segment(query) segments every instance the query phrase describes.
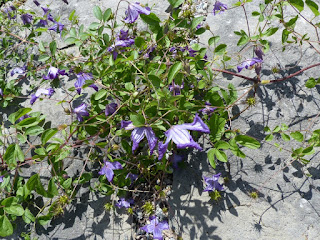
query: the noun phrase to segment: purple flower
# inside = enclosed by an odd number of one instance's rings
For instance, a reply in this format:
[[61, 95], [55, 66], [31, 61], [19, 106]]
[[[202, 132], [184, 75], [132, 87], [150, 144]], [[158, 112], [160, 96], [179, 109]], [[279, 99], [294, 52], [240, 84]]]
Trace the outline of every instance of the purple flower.
[[56, 23], [56, 22], [53, 17], [50, 13], [50, 9], [42, 7], [40, 8], [42, 8], [44, 12], [44, 17], [45, 15], [46, 19], [50, 20], [52, 22]]
[[197, 52], [199, 51], [194, 50], [191, 48], [187, 47], [186, 50], [188, 50], [190, 58], [191, 57], [195, 57]]
[[131, 183], [135, 181], [136, 179], [137, 181], [138, 175], [134, 174], [129, 172], [126, 177], [127, 178], [125, 179], [130, 178], [131, 182]]
[[173, 83], [169, 85], [169, 91], [173, 92], [173, 94], [174, 96], [181, 95], [181, 90], [184, 86], [184, 83], [181, 84], [183, 85], [178, 85], [173, 82]]
[[61, 0], [65, 3], [68, 4], [68, 1], [66, 0]]
[[57, 32], [59, 32], [62, 33], [60, 32], [64, 29], [64, 25], [62, 23], [55, 21], [55, 25], [54, 25], [51, 27], [47, 29], [50, 30]]
[[154, 216], [153, 216], [149, 218], [151, 223], [145, 226], [140, 228], [141, 229], [148, 233], [152, 233], [153, 234], [153, 238], [156, 239], [162, 240], [163, 239], [162, 235], [162, 231], [165, 230], [169, 229], [169, 226], [167, 222], [165, 221], [159, 222], [159, 220]]
[[65, 72], [65, 70], [59, 70], [59, 69], [54, 67], [50, 67], [48, 71], [48, 73], [46, 77], [44, 74], [43, 78], [46, 80], [53, 79], [57, 78], [59, 74], [62, 75], [68, 75]]
[[256, 47], [255, 52], [255, 53], [259, 59], [263, 60], [263, 56], [265, 55], [261, 49], [262, 48]]
[[33, 16], [32, 15], [27, 13], [28, 14], [22, 14], [21, 17], [22, 20], [24, 25], [30, 24], [33, 18]]
[[87, 105], [84, 103], [82, 103], [82, 104], [74, 109], [74, 112], [77, 116], [77, 120], [80, 122], [84, 121], [83, 120], [83, 116], [89, 116], [89, 114], [87, 110], [86, 111]]
[[46, 95], [50, 97], [53, 95], [54, 91], [54, 89], [50, 88], [46, 89], [40, 88], [36, 91], [36, 93], [31, 95], [31, 97], [30, 104], [33, 105], [34, 103], [40, 96], [42, 94]]
[[4, 12], [7, 13], [9, 19], [15, 19], [16, 17], [17, 16], [12, 13], [12, 12], [16, 10], [17, 9], [13, 6], [11, 6], [9, 7], [4, 9]]
[[258, 63], [261, 63], [263, 60], [259, 58], [251, 58], [253, 59], [248, 59], [243, 62], [238, 66], [237, 65], [238, 72], [241, 72], [243, 68], [246, 68], [247, 69]]
[[113, 59], [116, 60], [118, 54], [117, 50], [120, 48], [125, 47], [129, 47], [133, 45], [134, 43], [134, 39], [128, 35], [128, 30], [126, 31], [122, 29], [121, 28], [120, 33], [117, 34], [117, 37], [114, 44], [109, 47], [108, 50], [110, 53], [111, 51], [113, 55]]
[[33, 0], [33, 1], [36, 6], [40, 6], [40, 4], [37, 0]]
[[31, 116], [27, 114], [24, 115], [18, 119], [18, 123], [19, 122], [27, 118], [30, 118]]
[[100, 175], [105, 175], [109, 182], [111, 182], [112, 181], [114, 176], [114, 171], [112, 170], [122, 169], [122, 165], [118, 162], [110, 162], [106, 161], [105, 160], [104, 165], [99, 172]]
[[168, 145], [171, 140], [177, 145], [177, 148], [183, 148], [190, 147], [195, 148], [199, 150], [203, 150], [202, 149], [199, 144], [194, 141], [188, 130], [192, 130], [207, 133], [211, 132], [210, 131], [207, 125], [200, 118], [197, 113], [196, 115], [193, 122], [191, 123], [187, 123], [179, 125], [175, 125], [165, 132], [165, 134], [167, 138], [165, 142], [166, 143], [163, 143], [159, 142], [159, 160], [161, 160], [165, 153], [167, 149]]
[[3, 91], [0, 87], [0, 95], [3, 96]]
[[170, 158], [170, 162], [172, 162], [172, 164], [173, 168], [178, 169], [178, 163], [182, 161], [184, 160], [182, 159], [184, 159], [182, 155], [179, 155], [174, 153]]
[[149, 15], [150, 13], [151, 12], [149, 7], [143, 8], [137, 1], [136, 3], [130, 4], [129, 4], [127, 12], [126, 10], [126, 15], [127, 15], [124, 21], [127, 23], [134, 23], [137, 19], [140, 13], [141, 14]]
[[117, 110], [118, 106], [118, 104], [113, 102], [114, 103], [111, 103], [107, 105], [106, 104], [105, 115], [107, 116], [111, 115]]
[[216, 15], [216, 11], [220, 12], [218, 13], [223, 12], [228, 9], [227, 5], [220, 2], [221, 1], [216, 1], [216, 3], [215, 3], [213, 11], [214, 15]]
[[1, 175], [0, 178], [0, 183], [4, 182], [3, 181], [4, 175]]
[[217, 173], [219, 174], [214, 175], [211, 177], [207, 177], [203, 176], [206, 186], [206, 188], [202, 191], [207, 191], [211, 192], [215, 190], [222, 191], [223, 189], [223, 185], [218, 182], [219, 178], [221, 175], [221, 173]]
[[212, 113], [215, 109], [217, 109], [216, 107], [212, 107], [210, 103], [206, 102], [205, 105], [206, 105], [205, 108], [204, 108], [200, 110], [198, 110], [204, 114], [207, 114], [208, 115]]
[[77, 74], [77, 80], [74, 85], [75, 85], [76, 89], [79, 95], [81, 93], [81, 89], [83, 85], [84, 85], [86, 80], [91, 80], [93, 77], [91, 73], [87, 73], [81, 72]]
[[24, 74], [26, 70], [26, 66], [22, 67], [15, 67], [11, 72], [11, 76], [12, 76], [16, 74], [20, 74], [18, 75], [23, 74]]
[[131, 204], [134, 204], [134, 200], [132, 199], [125, 200], [125, 198], [121, 198], [117, 201], [119, 202], [115, 205], [119, 208], [123, 208], [121, 207], [128, 208], [129, 208]]
[[146, 136], [150, 150], [150, 155], [152, 155], [154, 149], [157, 143], [157, 139], [151, 127], [135, 127], [132, 123], [131, 121], [121, 121], [121, 128], [123, 128], [126, 130], [133, 130], [131, 134], [131, 139], [133, 143], [132, 150], [133, 153], [138, 147], [141, 140]]

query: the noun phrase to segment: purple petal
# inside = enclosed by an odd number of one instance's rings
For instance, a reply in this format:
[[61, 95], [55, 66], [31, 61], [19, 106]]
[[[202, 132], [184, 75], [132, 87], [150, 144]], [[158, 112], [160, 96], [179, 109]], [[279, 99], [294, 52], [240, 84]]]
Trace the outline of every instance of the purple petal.
[[118, 162], [117, 161], [115, 162], [111, 162], [111, 168], [115, 170], [122, 169], [123, 169], [122, 165]]
[[180, 127], [178, 128], [184, 129], [197, 131], [206, 133], [210, 133], [210, 129], [209, 128], [202, 120], [197, 113], [196, 115], [193, 122], [191, 124], [189, 123], [184, 124], [180, 125], [176, 125]]
[[118, 106], [117, 103], [111, 103], [107, 105], [106, 104], [105, 115], [107, 116], [111, 115], [116, 111]]
[[95, 84], [91, 84], [91, 85], [88, 86], [92, 88], [96, 91], [98, 91], [99, 90], [97, 86]]
[[131, 130], [135, 128], [135, 127], [132, 122], [133, 121], [126, 121], [122, 120], [121, 123], [121, 128], [124, 128], [126, 130]]
[[168, 145], [171, 139], [170, 140], [167, 136], [167, 139], [165, 143], [163, 143], [159, 142], [158, 146], [158, 150], [159, 154], [158, 160], [161, 160], [166, 152], [168, 147]]
[[133, 129], [132, 133], [131, 134], [131, 139], [133, 143], [132, 150], [133, 153], [138, 147], [140, 142], [144, 137], [145, 135], [145, 127], [140, 127], [138, 128]]
[[3, 91], [0, 87], [0, 95], [3, 96]]
[[33, 105], [34, 103], [38, 98], [35, 94], [32, 94], [31, 97], [30, 104]]
[[22, 14], [21, 17], [22, 20], [24, 25], [30, 24], [33, 18], [33, 16], [27, 13], [28, 14]]
[[147, 138], [149, 147], [150, 149], [150, 155], [152, 155], [155, 147], [156, 147], [157, 141], [157, 139], [151, 127], [146, 127], [145, 130], [145, 134]]
[[148, 8], [144, 8], [137, 3], [132, 3], [134, 4], [129, 4], [128, 9], [126, 12], [127, 15], [124, 21], [127, 23], [132, 23], [136, 21], [139, 15], [139, 14], [143, 14], [148, 15], [150, 14], [150, 9]]

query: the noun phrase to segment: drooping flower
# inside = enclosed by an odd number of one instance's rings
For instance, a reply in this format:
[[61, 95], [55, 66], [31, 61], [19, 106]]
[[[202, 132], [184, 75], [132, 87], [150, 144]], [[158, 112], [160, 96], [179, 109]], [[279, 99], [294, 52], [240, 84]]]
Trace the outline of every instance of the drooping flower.
[[202, 191], [206, 191], [211, 192], [215, 190], [221, 191], [223, 190], [223, 186], [218, 181], [221, 175], [221, 173], [217, 173], [219, 174], [214, 175], [211, 177], [207, 177], [203, 176], [206, 186], [206, 188]]
[[215, 16], [216, 14], [216, 12], [223, 12], [228, 9], [227, 5], [220, 2], [221, 1], [216, 1], [214, 7], [213, 12]]
[[56, 23], [56, 22], [50, 12], [50, 9], [48, 8], [40, 7], [42, 8], [44, 13], [44, 17], [46, 17], [45, 21], [46, 20], [49, 20], [54, 23]]
[[[83, 85], [84, 85], [86, 80], [91, 80], [93, 77], [91, 73], [89, 73], [79, 72], [77, 75], [77, 80], [74, 85], [75, 85], [76, 89], [79, 95], [80, 93], [81, 95], [81, 90]], [[92, 84], [93, 85], [88, 86], [94, 88], [97, 92], [98, 90], [98, 89], [96, 85]]]
[[248, 59], [243, 62], [239, 65], [237, 66], [238, 72], [241, 72], [243, 68], [246, 68], [247, 69], [258, 63], [261, 63], [263, 60], [259, 58], [251, 58], [253, 59]]
[[126, 177], [127, 180], [129, 178], [131, 180], [131, 184], [132, 183], [136, 180], [138, 179], [138, 175], [134, 174], [130, 172], [129, 172]]
[[51, 27], [47, 29], [50, 30], [54, 31], [58, 33], [58, 32], [62, 33], [60, 32], [64, 29], [64, 25], [61, 23], [56, 21], [54, 22], [55, 24]]
[[113, 103], [108, 104], [106, 105], [105, 114], [107, 116], [111, 115], [117, 110], [118, 106], [118, 104], [113, 102]]
[[212, 107], [210, 103], [208, 102], [205, 103], [205, 108], [198, 110], [204, 114], [208, 115], [215, 111], [215, 109], [217, 109], [216, 107]]
[[31, 116], [27, 114], [24, 115], [18, 119], [18, 123], [19, 122], [27, 118], [30, 118]]
[[172, 92], [174, 96], [181, 95], [181, 89], [185, 88], [184, 87], [184, 83], [180, 84], [182, 85], [175, 84], [173, 81], [173, 83], [169, 85], [169, 91], [171, 91]]
[[17, 9], [13, 6], [9, 6], [9, 7], [4, 9], [4, 12], [7, 13], [9, 19], [15, 19], [16, 17], [17, 16], [13, 13], [11, 13]]
[[258, 58], [262, 60], [263, 60], [263, 56], [265, 55], [261, 49], [262, 48], [256, 47], [255, 49], [255, 53]]
[[3, 181], [4, 175], [1, 175], [0, 178], [0, 183], [4, 182]]
[[45, 77], [45, 74], [43, 77], [45, 80], [54, 79], [58, 77], [60, 75], [67, 75], [65, 71], [66, 70], [59, 70], [59, 69], [54, 67], [50, 67], [48, 71], [48, 73]]
[[165, 230], [169, 229], [169, 226], [167, 222], [165, 221], [159, 222], [159, 221], [156, 216], [152, 216], [148, 219], [150, 220], [150, 224], [146, 225], [145, 226], [140, 228], [141, 229], [148, 233], [152, 233], [153, 234], [153, 238], [156, 239], [163, 240], [162, 231]]
[[113, 180], [114, 174], [114, 170], [122, 169], [122, 165], [118, 162], [112, 162], [106, 161], [105, 160], [104, 165], [99, 172], [100, 175], [105, 175], [108, 181], [111, 182]]
[[31, 95], [31, 97], [30, 104], [33, 105], [34, 103], [40, 96], [42, 94], [46, 95], [50, 97], [53, 95], [54, 91], [54, 89], [50, 88], [46, 89], [40, 88], [36, 91], [36, 93]]
[[131, 139], [133, 143], [132, 148], [132, 152], [133, 152], [138, 148], [139, 144], [144, 138], [146, 136], [150, 150], [150, 155], [152, 155], [153, 151], [156, 146], [157, 142], [157, 139], [151, 127], [135, 127], [131, 121], [121, 121], [121, 128], [123, 128], [126, 130], [133, 130], [131, 134]]
[[137, 2], [135, 3], [129, 4], [128, 9], [126, 12], [126, 16], [127, 15], [124, 21], [127, 23], [134, 23], [137, 19], [140, 14], [142, 14], [149, 15], [151, 11], [149, 7], [147, 7], [145, 8], [140, 5], [141, 4]]
[[74, 111], [74, 112], [77, 116], [77, 120], [80, 122], [84, 121], [83, 120], [83, 116], [89, 116], [89, 114], [87, 110], [86, 111], [87, 105], [84, 103], [82, 103], [82, 104], [75, 108]]
[[129, 208], [131, 204], [134, 204], [134, 200], [132, 199], [125, 200], [125, 198], [121, 198], [118, 200], [118, 204], [117, 202], [116, 205], [118, 208], [124, 208], [122, 207], [126, 208]]
[[207, 125], [200, 118], [197, 113], [196, 115], [193, 122], [191, 123], [187, 123], [179, 125], [175, 125], [165, 132], [165, 136], [167, 137], [165, 143], [163, 143], [159, 142], [159, 160], [161, 160], [165, 153], [168, 147], [169, 142], [172, 140], [177, 146], [177, 148], [185, 148], [190, 147], [195, 148], [199, 150], [203, 150], [202, 149], [199, 144], [194, 141], [188, 130], [198, 131], [200, 132], [209, 133], [210, 131]]
[[65, 3], [68, 4], [68, 1], [66, 0], [61, 0]]
[[33, 0], [33, 1], [36, 6], [40, 6], [40, 4], [37, 0]]
[[24, 25], [30, 24], [33, 19], [33, 16], [31, 14], [25, 13], [27, 14], [22, 14], [21, 17], [22, 20]]
[[3, 96], [3, 91], [0, 87], [0, 95]]
[[15, 67], [11, 72], [11, 76], [12, 76], [16, 74], [20, 74], [18, 75], [23, 74], [24, 74], [26, 70], [26, 66], [22, 67]]
[[128, 30], [126, 31], [122, 29], [121, 28], [120, 33], [117, 34], [117, 37], [114, 44], [109, 47], [108, 50], [110, 52], [112, 52], [113, 56], [113, 58], [115, 61], [118, 55], [118, 49], [124, 47], [129, 47], [133, 45], [134, 43], [134, 38], [130, 37], [128, 33], [130, 31]]

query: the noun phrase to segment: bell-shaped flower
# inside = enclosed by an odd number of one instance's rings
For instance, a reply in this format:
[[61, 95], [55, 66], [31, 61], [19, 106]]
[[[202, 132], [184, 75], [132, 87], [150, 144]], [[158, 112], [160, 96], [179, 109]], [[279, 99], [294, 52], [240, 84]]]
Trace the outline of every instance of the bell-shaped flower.
[[169, 91], [171, 91], [172, 92], [174, 96], [181, 95], [181, 89], [185, 88], [184, 87], [184, 83], [180, 84], [182, 85], [175, 84], [173, 81], [173, 83], [169, 85]]
[[139, 144], [144, 138], [146, 136], [150, 150], [150, 154], [151, 156], [157, 143], [157, 139], [151, 127], [135, 127], [132, 123], [131, 121], [121, 121], [121, 127], [125, 129], [126, 130], [133, 130], [131, 134], [131, 139], [133, 143], [132, 148], [132, 152], [133, 152], [138, 148]]
[[206, 186], [206, 188], [202, 191], [206, 191], [211, 192], [215, 190], [221, 191], [223, 190], [223, 186], [218, 181], [221, 175], [221, 173], [217, 173], [219, 174], [214, 175], [211, 177], [207, 177], [203, 176]]
[[214, 7], [213, 12], [215, 16], [217, 11], [219, 13], [222, 12], [223, 12], [228, 9], [227, 5], [220, 2], [221, 1], [216, 1]]
[[136, 180], [138, 179], [138, 175], [134, 174], [130, 172], [126, 175], [126, 179], [130, 178], [129, 179], [131, 180], [131, 184]]
[[0, 183], [4, 182], [3, 181], [4, 175], [1, 175], [0, 178]]
[[36, 6], [40, 6], [40, 4], [37, 0], [33, 0], [33, 1]]
[[118, 104], [113, 102], [113, 103], [108, 104], [106, 105], [105, 114], [107, 116], [111, 115], [117, 110], [118, 106]]
[[3, 91], [0, 87], [0, 95], [3, 96]]
[[163, 238], [162, 231], [165, 230], [169, 229], [169, 226], [167, 222], [165, 221], [159, 222], [158, 218], [156, 216], [152, 216], [148, 219], [150, 220], [150, 224], [149, 224], [145, 226], [140, 228], [141, 229], [148, 233], [152, 233], [153, 234], [153, 238], [156, 239], [163, 240]]
[[59, 70], [59, 69], [54, 67], [50, 67], [48, 71], [48, 73], [45, 77], [45, 74], [43, 77], [45, 80], [54, 79], [58, 77], [60, 75], [68, 75], [65, 72], [65, 70]]
[[127, 23], [134, 23], [137, 19], [140, 14], [142, 14], [149, 15], [151, 11], [149, 7], [147, 7], [145, 8], [140, 5], [141, 4], [137, 2], [135, 3], [129, 4], [128, 9], [126, 12], [126, 16], [127, 15], [124, 21]]
[[60, 32], [64, 29], [64, 25], [61, 23], [56, 21], [54, 22], [55, 24], [51, 27], [47, 29], [50, 30], [57, 32], [59, 32], [62, 33]]
[[9, 6], [9, 7], [4, 9], [4, 12], [7, 13], [8, 18], [11, 19], [15, 19], [16, 17], [16, 15], [12, 12], [16, 11], [16, 8], [13, 6]]
[[239, 65], [237, 66], [238, 72], [241, 72], [244, 68], [248, 69], [255, 65], [255, 64], [260, 63], [263, 61], [262, 59], [258, 58], [251, 58], [253, 59], [248, 59], [243, 62]]
[[116, 205], [118, 208], [124, 208], [122, 207], [126, 208], [129, 208], [131, 204], [134, 204], [134, 200], [132, 199], [130, 199], [126, 200], [125, 198], [121, 198], [118, 200], [118, 204], [117, 202]]
[[49, 96], [49, 97], [53, 95], [54, 91], [54, 89], [50, 88], [46, 89], [40, 88], [36, 91], [36, 93], [31, 95], [31, 97], [30, 104], [33, 105], [34, 103], [40, 96], [42, 94]]
[[21, 17], [22, 20], [24, 25], [30, 24], [33, 19], [33, 16], [31, 14], [25, 13], [27, 14], [22, 14]]
[[26, 70], [26, 66], [22, 67], [15, 67], [11, 72], [11, 76], [14, 76], [16, 74], [20, 74], [18, 75], [24, 74]]
[[[87, 73], [81, 72], [77, 74], [77, 80], [74, 85], [75, 85], [76, 89], [79, 95], [81, 92], [82, 86], [84, 85], [86, 80], [91, 80], [93, 77], [91, 73]], [[97, 91], [98, 91], [98, 89], [96, 85], [93, 84], [88, 87], [91, 87]]]
[[105, 175], [108, 181], [111, 182], [113, 180], [114, 174], [114, 170], [122, 169], [122, 165], [118, 162], [112, 162], [106, 161], [105, 160], [104, 165], [99, 172], [100, 175]]
[[204, 114], [209, 115], [217, 109], [217, 107], [212, 107], [210, 103], [208, 102], [205, 103], [205, 108], [204, 108], [200, 110], [198, 110]]
[[87, 105], [84, 103], [81, 104], [81, 105], [75, 108], [73, 112], [77, 115], [77, 120], [80, 122], [84, 121], [83, 120], [83, 116], [89, 116], [89, 114], [87, 110], [86, 111]]
[[159, 160], [161, 160], [165, 153], [168, 147], [169, 142], [172, 140], [177, 146], [177, 148], [185, 148], [190, 147], [195, 148], [199, 150], [203, 150], [202, 149], [199, 144], [194, 141], [188, 130], [198, 131], [200, 132], [209, 133], [210, 131], [208, 126], [202, 121], [200, 117], [199, 117], [197, 113], [196, 115], [193, 122], [191, 123], [187, 123], [179, 125], [175, 125], [165, 132], [165, 136], [167, 137], [165, 143], [163, 143], [159, 142]]

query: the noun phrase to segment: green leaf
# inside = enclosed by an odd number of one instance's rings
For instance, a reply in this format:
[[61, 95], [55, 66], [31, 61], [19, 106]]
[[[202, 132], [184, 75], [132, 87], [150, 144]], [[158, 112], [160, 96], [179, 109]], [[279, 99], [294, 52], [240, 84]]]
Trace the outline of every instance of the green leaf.
[[17, 144], [10, 144], [6, 150], [6, 151], [3, 157], [4, 161], [8, 164], [10, 168], [14, 168], [17, 164], [17, 161], [23, 162], [24, 160], [24, 155], [19, 145]]
[[216, 150], [215, 153], [215, 155], [219, 161], [223, 162], [227, 162], [228, 161], [227, 156], [224, 152], [220, 150]]
[[100, 23], [96, 22], [94, 22], [90, 24], [89, 27], [90, 30], [96, 30], [100, 27]]
[[251, 137], [250, 137], [246, 135], [239, 135], [235, 137], [236, 142], [239, 143], [239, 144], [249, 148], [254, 149], [260, 148], [260, 143], [256, 140]]
[[145, 120], [143, 116], [141, 115], [135, 114], [131, 114], [130, 116], [130, 120], [131, 120], [134, 126], [139, 127], [145, 125]]
[[287, 29], [284, 29], [282, 33], [282, 43], [285, 43], [287, 40], [290, 33]]
[[240, 46], [245, 44], [248, 43], [249, 39], [249, 37], [247, 36], [241, 36], [241, 37], [237, 43], [237, 46]]
[[226, 121], [226, 119], [221, 117], [218, 116], [220, 115], [214, 114], [213, 114], [210, 119], [209, 121], [210, 133], [210, 137], [211, 141], [215, 142], [216, 141], [220, 140], [223, 134], [225, 129], [224, 128]]
[[273, 140], [274, 137], [273, 134], [270, 134], [265, 137], [265, 141], [269, 141]]
[[64, 189], [69, 189], [71, 186], [72, 182], [72, 178], [68, 178], [68, 179], [64, 181], [62, 185]]
[[28, 113], [33, 109], [30, 108], [22, 108], [20, 109], [16, 112], [9, 115], [8, 120], [13, 124], [21, 117]]
[[46, 214], [48, 215], [38, 217], [37, 219], [40, 225], [43, 225], [41, 226], [48, 224], [52, 218], [53, 216], [53, 215], [49, 213], [50, 214]]
[[50, 56], [45, 54], [39, 56], [38, 61], [43, 62], [48, 61], [46, 60], [50, 59]]
[[284, 141], [290, 141], [290, 136], [284, 133], [281, 133], [281, 136]]
[[102, 16], [103, 18], [102, 13], [102, 12], [99, 6], [94, 6], [93, 11], [94, 15], [98, 20], [102, 21]]
[[303, 11], [304, 7], [304, 3], [303, 0], [288, 0], [288, 2], [298, 9], [300, 12]]
[[168, 1], [173, 8], [176, 8], [179, 7], [183, 2], [184, 4], [184, 0], [168, 0]]
[[243, 158], [247, 157], [246, 156], [240, 149], [237, 144], [235, 139], [231, 139], [229, 142], [231, 152], [236, 156]]
[[207, 156], [210, 164], [212, 167], [213, 168], [215, 169], [216, 168], [215, 157], [214, 158], [216, 149], [213, 148], [211, 149], [207, 152]]
[[213, 44], [218, 44], [216, 43], [220, 40], [220, 36], [213, 36], [215, 37], [211, 37], [208, 41], [209, 46], [211, 46]]
[[56, 41], [52, 41], [49, 46], [51, 54], [54, 55], [55, 55], [57, 47], [57, 45]]
[[219, 140], [221, 141], [217, 141], [214, 145], [216, 149], [223, 149], [225, 150], [230, 148], [230, 146], [228, 142], [223, 141]]
[[13, 204], [7, 207], [4, 207], [4, 211], [9, 214], [11, 214], [17, 216], [22, 216], [24, 213], [24, 208], [19, 204]]
[[276, 33], [279, 28], [277, 27], [273, 28], [271, 28], [267, 29], [265, 33], [262, 35], [266, 36], [270, 36]]
[[28, 118], [27, 118], [21, 121], [17, 124], [20, 127], [25, 127], [25, 128], [37, 125], [39, 123], [38, 118], [39, 117], [30, 117]]
[[151, 13], [148, 15], [141, 14], [140, 16], [143, 21], [149, 25], [154, 26], [159, 26], [159, 24], [161, 21], [157, 16], [156, 14], [152, 13]]
[[41, 136], [41, 141], [43, 145], [47, 143], [51, 137], [52, 137], [59, 131], [55, 128], [51, 129], [49, 129], [45, 130]]
[[215, 48], [214, 53], [217, 55], [223, 55], [225, 53], [227, 46], [226, 44], [221, 44], [219, 45]]
[[26, 135], [35, 136], [36, 136], [42, 133], [44, 130], [42, 127], [38, 126], [35, 126], [28, 128], [25, 132]]
[[39, 41], [39, 50], [43, 52], [45, 52], [46, 51], [44, 46], [43, 41]]
[[126, 84], [125, 82], [125, 89], [129, 91], [133, 91], [134, 90], [134, 86], [131, 82], [127, 82]]
[[309, 78], [305, 84], [306, 87], [309, 88], [314, 88], [316, 85], [316, 80], [313, 78]]
[[7, 217], [6, 215], [2, 215], [4, 216], [0, 216], [0, 236], [3, 237], [9, 236], [13, 234], [13, 227], [11, 223]]
[[302, 153], [305, 155], [310, 155], [314, 153], [315, 151], [313, 148], [313, 146], [309, 146], [311, 147], [308, 147], [304, 149], [303, 149]]
[[307, 5], [314, 14], [316, 16], [318, 16], [320, 14], [318, 10], [318, 5], [314, 2], [310, 0], [307, 0], [305, 1]]
[[109, 7], [108, 9], [106, 9], [103, 15], [103, 21], [106, 22], [109, 20], [112, 13], [112, 11]]
[[26, 223], [28, 224], [35, 221], [35, 217], [34, 216], [28, 208], [26, 208], [24, 212], [24, 215], [22, 217], [25, 222]]
[[65, 43], [65, 44], [69, 45], [70, 44], [74, 44], [77, 40], [77, 38], [73, 37], [69, 37], [64, 41]]
[[51, 178], [48, 185], [48, 190], [47, 192], [48, 194], [51, 198], [58, 195], [59, 194], [58, 190], [56, 186], [53, 178]]
[[173, 81], [174, 77], [175, 77], [182, 67], [182, 63], [180, 62], [175, 62], [177, 63], [173, 64], [169, 70], [168, 77], [168, 84], [169, 84]]
[[106, 96], [107, 92], [105, 89], [100, 89], [99, 91], [95, 93], [94, 99], [96, 100], [100, 100], [102, 98]]
[[194, 29], [203, 21], [204, 17], [202, 16], [198, 17], [197, 17], [192, 20], [191, 25], [191, 29]]
[[290, 133], [290, 136], [297, 141], [302, 142], [304, 138], [303, 134], [297, 131], [295, 132]]
[[161, 80], [158, 76], [154, 75], [148, 75], [148, 77], [151, 81], [153, 86], [157, 89], [158, 88], [160, 88], [161, 82]]

